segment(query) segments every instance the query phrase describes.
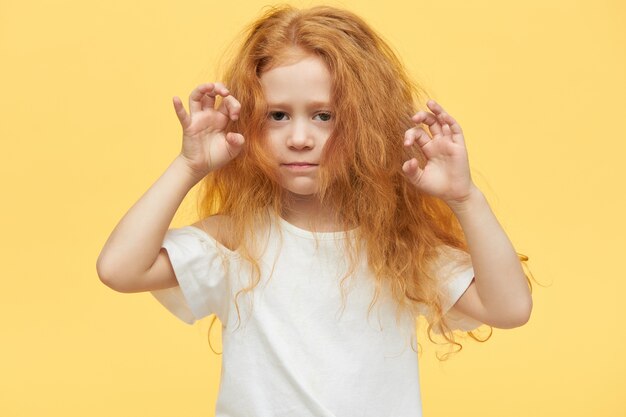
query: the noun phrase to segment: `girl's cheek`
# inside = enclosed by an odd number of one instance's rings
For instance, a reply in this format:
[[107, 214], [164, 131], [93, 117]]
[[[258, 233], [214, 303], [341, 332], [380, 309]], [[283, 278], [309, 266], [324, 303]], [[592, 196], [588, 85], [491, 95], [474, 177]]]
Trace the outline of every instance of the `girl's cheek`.
[[266, 134], [260, 142], [261, 147], [264, 154], [272, 161], [276, 161], [279, 153], [276, 147], [276, 143], [273, 140], [271, 136]]

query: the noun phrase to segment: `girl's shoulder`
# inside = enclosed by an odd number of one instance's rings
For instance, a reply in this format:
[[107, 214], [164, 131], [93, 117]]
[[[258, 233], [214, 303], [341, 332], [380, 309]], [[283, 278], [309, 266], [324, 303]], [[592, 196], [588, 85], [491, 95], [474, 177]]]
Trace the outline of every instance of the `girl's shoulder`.
[[232, 220], [228, 215], [215, 214], [217, 215], [212, 215], [193, 224], [191, 226], [201, 229], [222, 245], [232, 251], [236, 250], [233, 238], [233, 227]]

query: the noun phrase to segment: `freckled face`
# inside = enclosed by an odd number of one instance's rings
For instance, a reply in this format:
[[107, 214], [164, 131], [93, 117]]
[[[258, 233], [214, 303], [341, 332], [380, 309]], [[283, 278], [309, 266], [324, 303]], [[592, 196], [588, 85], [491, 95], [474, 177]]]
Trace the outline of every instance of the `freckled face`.
[[332, 132], [335, 117], [331, 105], [331, 75], [322, 59], [313, 55], [306, 55], [296, 62], [275, 67], [263, 73], [260, 78], [268, 107], [268, 117], [265, 134], [266, 144], [276, 161], [281, 186], [292, 193], [300, 195], [312, 195], [318, 191], [319, 163], [324, 146]]

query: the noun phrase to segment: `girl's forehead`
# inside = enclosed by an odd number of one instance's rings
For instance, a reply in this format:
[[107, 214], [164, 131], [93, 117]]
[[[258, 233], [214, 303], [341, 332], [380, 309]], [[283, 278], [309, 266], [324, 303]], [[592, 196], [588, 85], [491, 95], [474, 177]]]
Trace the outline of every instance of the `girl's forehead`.
[[266, 72], [278, 67], [289, 66], [297, 63], [305, 59], [312, 58], [319, 58], [317, 54], [297, 46], [290, 46], [276, 53], [269, 61], [268, 65], [262, 70], [261, 77]]
[[329, 70], [322, 59], [314, 55], [307, 55], [292, 63], [287, 62], [279, 66], [276, 66], [266, 71], [261, 75], [260, 80], [267, 100], [271, 102], [297, 102], [305, 100], [309, 101], [326, 102], [330, 102], [331, 87], [332, 82]]
[[260, 76], [261, 80], [267, 80], [282, 81], [283, 76], [292, 79], [300, 79], [304, 78], [313, 79], [316, 81], [325, 81], [330, 80], [330, 72], [324, 61], [316, 55], [307, 55], [294, 60], [285, 61], [273, 66], [265, 71]]

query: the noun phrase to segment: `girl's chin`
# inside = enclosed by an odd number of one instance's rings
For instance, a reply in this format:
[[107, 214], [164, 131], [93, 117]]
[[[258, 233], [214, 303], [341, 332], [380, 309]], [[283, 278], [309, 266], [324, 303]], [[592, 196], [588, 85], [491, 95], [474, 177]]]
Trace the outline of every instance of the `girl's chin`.
[[318, 187], [317, 180], [309, 177], [300, 177], [295, 179], [291, 178], [281, 178], [288, 181], [280, 181], [283, 183], [280, 184], [284, 191], [289, 195], [303, 199], [311, 199], [316, 198], [316, 194], [318, 191]]
[[301, 200], [314, 200], [318, 198], [316, 194], [317, 190], [313, 188], [284, 187], [285, 194], [290, 198]]
[[287, 193], [290, 197], [304, 200], [308, 200], [317, 199], [316, 193], [313, 191], [309, 192], [297, 190], [292, 190], [286, 189]]

